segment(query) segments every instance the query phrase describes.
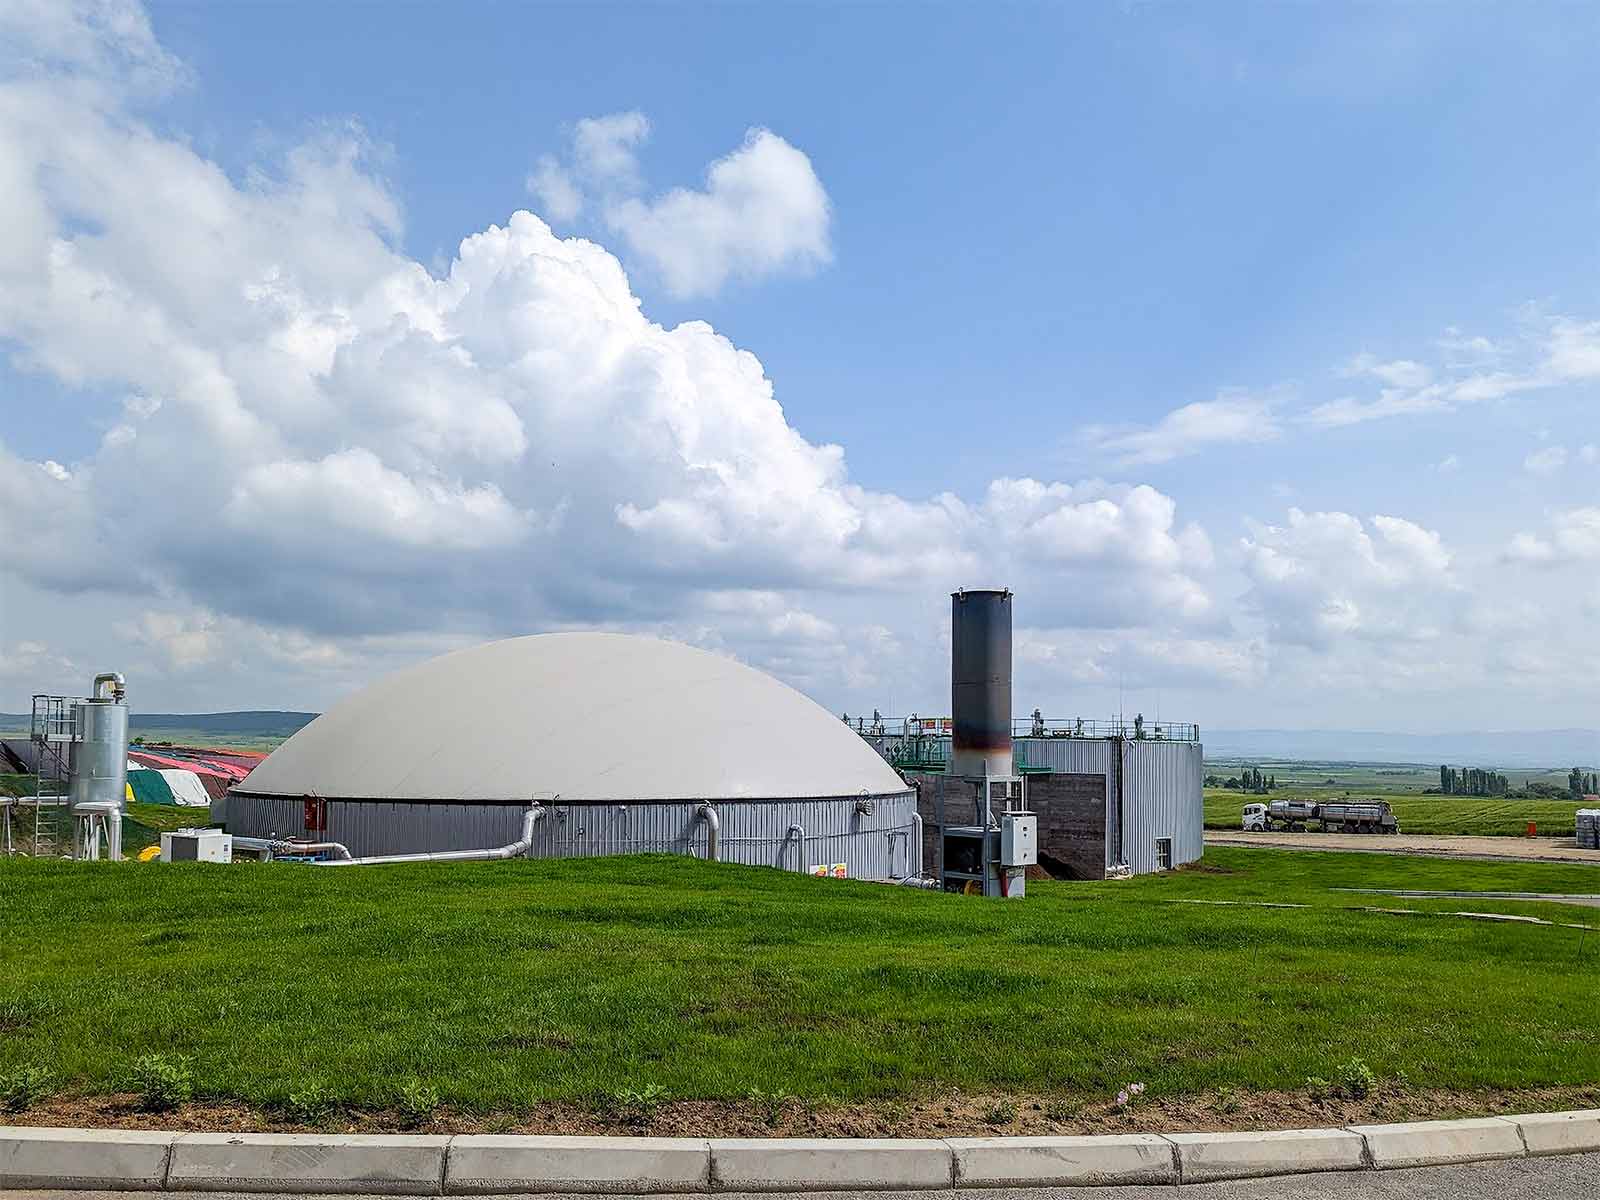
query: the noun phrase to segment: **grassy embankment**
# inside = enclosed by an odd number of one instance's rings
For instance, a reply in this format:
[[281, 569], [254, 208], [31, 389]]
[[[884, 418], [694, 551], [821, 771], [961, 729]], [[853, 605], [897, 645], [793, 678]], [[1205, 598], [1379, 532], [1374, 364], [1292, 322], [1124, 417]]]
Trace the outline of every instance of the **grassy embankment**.
[[[922, 1096], [943, 1089], [1102, 1097], [1136, 1078], [1160, 1096], [1300, 1087], [1359, 1056], [1383, 1079], [1440, 1089], [1600, 1082], [1600, 936], [1575, 929], [1349, 911], [1370, 899], [1329, 890], [1336, 885], [1600, 892], [1600, 869], [1213, 848], [1203, 869], [1106, 884], [1031, 883], [1026, 901], [1006, 904], [667, 857], [412, 866], [365, 870], [0, 862], [0, 896], [14, 923], [0, 986], [0, 1072], [41, 1065], [67, 1090], [90, 1095], [126, 1090], [133, 1059], [148, 1050], [190, 1056], [199, 1095], [272, 1106], [315, 1079], [342, 1104], [384, 1106], [414, 1077], [458, 1110], [512, 1111], [545, 1099], [589, 1100], [635, 1090], [682, 1098]], [[1600, 923], [1600, 911], [1549, 903], [1375, 900], [1375, 904], [1435, 911], [1468, 907]], [[1174, 903], [1183, 900], [1297, 902], [1308, 910]]]
[[[1584, 805], [1570, 801], [1451, 796], [1432, 796], [1352, 792], [1348, 799], [1359, 801], [1376, 797], [1390, 802], [1404, 834], [1523, 836], [1530, 821], [1535, 822], [1540, 835], [1573, 837], [1575, 830], [1575, 812]], [[1263, 797], [1222, 789], [1205, 789], [1205, 826], [1210, 829], [1239, 830], [1242, 810], [1245, 803], [1291, 798], [1297, 793], [1282, 791]], [[1314, 795], [1301, 793], [1307, 799], [1317, 801], [1338, 801], [1346, 799], [1343, 795], [1325, 793]]]

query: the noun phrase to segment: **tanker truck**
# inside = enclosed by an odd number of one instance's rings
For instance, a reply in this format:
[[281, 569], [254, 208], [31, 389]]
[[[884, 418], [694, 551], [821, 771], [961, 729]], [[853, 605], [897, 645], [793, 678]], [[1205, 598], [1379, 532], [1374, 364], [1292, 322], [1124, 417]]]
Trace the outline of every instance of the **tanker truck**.
[[1389, 803], [1374, 799], [1366, 802], [1315, 802], [1303, 800], [1274, 800], [1267, 803], [1252, 803], [1244, 806], [1242, 828], [1247, 831], [1266, 832], [1284, 830], [1302, 832], [1313, 822], [1325, 832], [1398, 834], [1399, 826]]

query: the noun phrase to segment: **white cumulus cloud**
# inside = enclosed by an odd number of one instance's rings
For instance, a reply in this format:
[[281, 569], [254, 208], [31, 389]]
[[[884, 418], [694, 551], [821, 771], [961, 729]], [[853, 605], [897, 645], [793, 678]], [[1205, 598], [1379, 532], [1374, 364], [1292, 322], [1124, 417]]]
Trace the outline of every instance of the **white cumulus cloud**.
[[592, 207], [602, 227], [621, 238], [631, 261], [661, 280], [669, 292], [683, 298], [715, 294], [731, 280], [758, 280], [779, 274], [806, 274], [832, 261], [830, 200], [807, 155], [780, 136], [764, 128], [750, 128], [742, 145], [707, 168], [704, 188], [675, 188], [653, 197], [647, 194], [636, 152], [652, 131], [646, 115], [632, 111], [582, 119], [574, 125], [565, 158], [543, 155], [528, 178], [528, 188], [550, 219], [567, 224]]
[[[905, 645], [884, 618], [982, 576], [1027, 588], [1063, 627], [1179, 632], [1215, 620], [1210, 543], [1170, 497], [1150, 487], [1003, 479], [976, 499], [900, 496], [856, 483], [840, 447], [806, 439], [788, 421], [759, 359], [701, 321], [665, 327], [648, 319], [620, 261], [595, 241], [559, 235], [528, 211], [466, 237], [440, 274], [400, 251], [403, 208], [374, 170], [360, 128], [340, 125], [236, 178], [184, 140], [151, 127], [131, 100], [131, 74], [154, 54], [140, 25], [77, 23], [97, 44], [76, 47], [73, 74], [42, 68], [0, 80], [0, 207], [17, 218], [0, 226], [0, 327], [13, 367], [127, 398], [97, 445], [78, 462], [29, 461], [0, 449], [0, 527], [9, 587], [48, 626], [52, 596], [100, 594], [120, 614], [133, 594], [143, 616], [106, 622], [145, 671], [195, 674], [267, 664], [296, 678], [340, 678], [460, 639], [577, 625], [645, 629], [732, 650], [810, 687], [867, 687], [907, 652], [936, 657], [935, 638]], [[760, 129], [709, 171], [706, 187], [626, 208], [623, 241], [685, 290], [827, 260], [827, 198], [803, 153]], [[628, 187], [643, 120], [579, 126], [571, 169], [583, 187]]]
[[656, 199], [628, 198], [609, 208], [606, 222], [624, 238], [634, 255], [657, 271], [674, 294], [685, 297], [715, 294], [729, 279], [755, 279], [786, 272], [806, 273], [832, 261], [829, 199], [807, 155], [767, 129], [751, 129], [741, 147], [709, 166], [704, 189], [674, 189]]

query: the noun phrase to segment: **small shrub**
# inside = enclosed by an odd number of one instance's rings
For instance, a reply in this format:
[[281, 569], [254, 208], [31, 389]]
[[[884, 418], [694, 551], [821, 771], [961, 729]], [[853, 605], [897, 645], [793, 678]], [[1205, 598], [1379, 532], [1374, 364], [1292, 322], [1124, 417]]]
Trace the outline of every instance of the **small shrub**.
[[28, 1064], [8, 1072], [0, 1073], [0, 1109], [9, 1112], [22, 1112], [53, 1093], [53, 1075], [48, 1069], [38, 1065]]
[[752, 1088], [747, 1094], [746, 1099], [752, 1104], [763, 1110], [766, 1125], [777, 1125], [781, 1120], [788, 1106], [794, 1098], [788, 1093], [781, 1090], [769, 1093], [757, 1088]]
[[1219, 1113], [1226, 1114], [1236, 1113], [1240, 1108], [1240, 1101], [1234, 1089], [1224, 1086], [1216, 1088], [1216, 1108]]
[[999, 1126], [1011, 1124], [1015, 1121], [1017, 1114], [1017, 1108], [1014, 1102], [1007, 1100], [1003, 1100], [992, 1105], [984, 1114], [983, 1118], [986, 1124], [993, 1126]]
[[1050, 1101], [1045, 1105], [1044, 1114], [1050, 1121], [1064, 1124], [1075, 1120], [1080, 1114], [1083, 1106], [1079, 1102], [1063, 1099], [1055, 1099]]
[[333, 1096], [319, 1080], [312, 1079], [306, 1082], [298, 1089], [290, 1093], [288, 1100], [288, 1112], [298, 1121], [308, 1124], [320, 1124], [333, 1116], [338, 1106]]
[[1349, 1097], [1357, 1100], [1366, 1098], [1376, 1087], [1377, 1079], [1371, 1068], [1361, 1058], [1352, 1058], [1336, 1068], [1335, 1080], [1340, 1090]]
[[432, 1118], [441, 1101], [438, 1089], [412, 1076], [401, 1087], [398, 1094], [397, 1105], [403, 1118], [409, 1125], [419, 1125]]
[[191, 1061], [186, 1057], [156, 1053], [149, 1053], [139, 1056], [133, 1066], [134, 1089], [140, 1093], [140, 1106], [147, 1111], [169, 1111], [192, 1099], [194, 1090]]
[[647, 1125], [661, 1104], [669, 1098], [669, 1092], [659, 1084], [648, 1084], [639, 1089], [620, 1088], [608, 1095], [608, 1106], [624, 1122], [634, 1125]]
[[1333, 1090], [1331, 1083], [1325, 1078], [1318, 1076], [1308, 1076], [1305, 1082], [1312, 1099], [1317, 1102], [1321, 1102], [1329, 1098]]

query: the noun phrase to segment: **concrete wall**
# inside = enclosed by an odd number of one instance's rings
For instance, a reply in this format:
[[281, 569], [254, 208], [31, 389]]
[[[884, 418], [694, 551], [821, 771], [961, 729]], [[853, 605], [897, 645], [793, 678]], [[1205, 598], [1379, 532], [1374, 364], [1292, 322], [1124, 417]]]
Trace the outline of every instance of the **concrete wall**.
[[[1038, 815], [1040, 862], [1054, 875], [1079, 879], [1104, 879], [1106, 862], [1106, 780], [1103, 774], [1061, 773], [1027, 776], [1026, 795], [1029, 808]], [[924, 862], [929, 873], [937, 873], [940, 866], [940, 797], [942, 792], [945, 821], [952, 825], [972, 824], [975, 816], [976, 787], [966, 781], [937, 775], [911, 774], [906, 777], [918, 791], [918, 809], [924, 821]]]

